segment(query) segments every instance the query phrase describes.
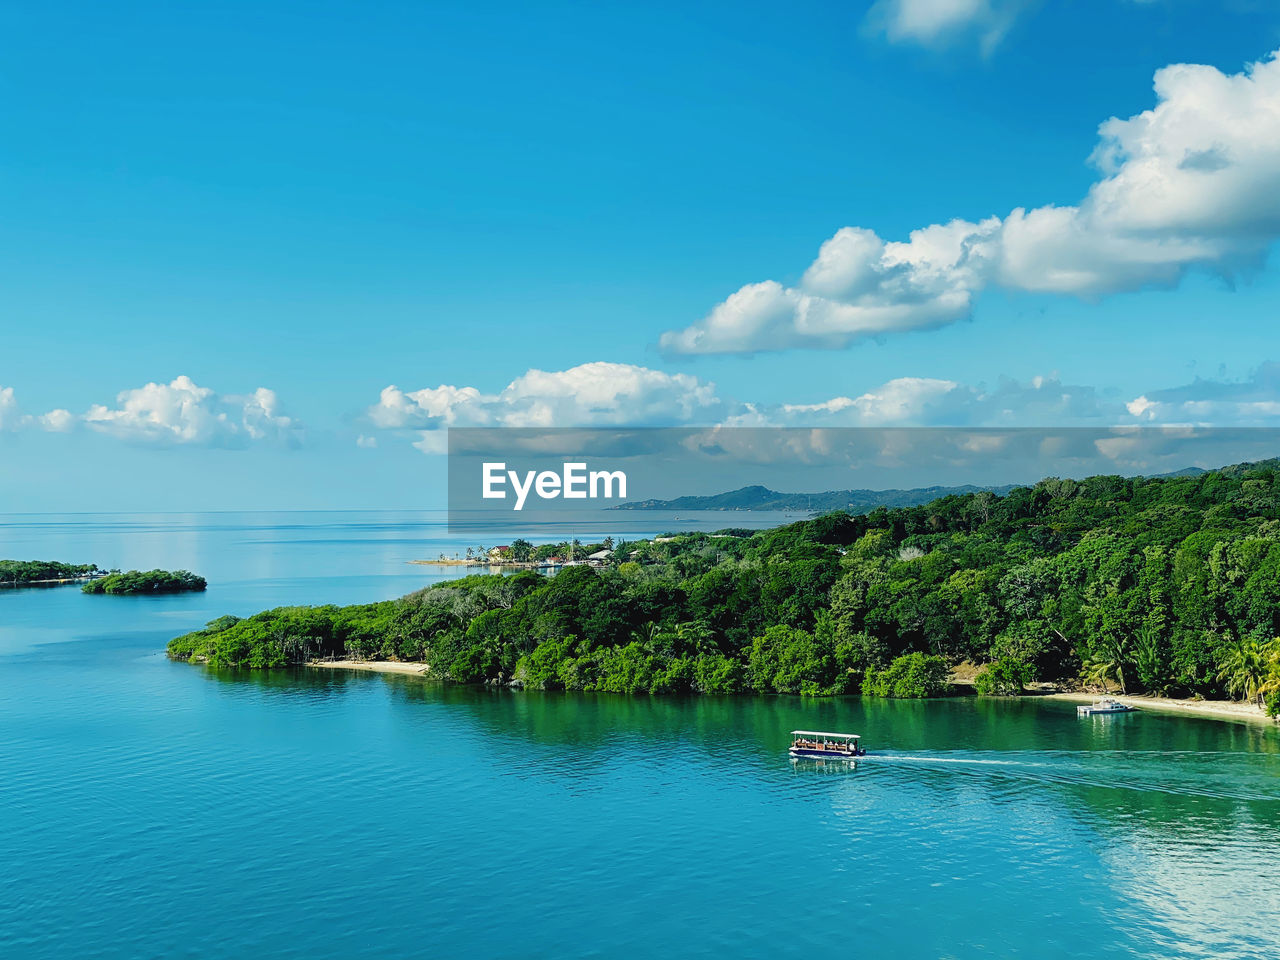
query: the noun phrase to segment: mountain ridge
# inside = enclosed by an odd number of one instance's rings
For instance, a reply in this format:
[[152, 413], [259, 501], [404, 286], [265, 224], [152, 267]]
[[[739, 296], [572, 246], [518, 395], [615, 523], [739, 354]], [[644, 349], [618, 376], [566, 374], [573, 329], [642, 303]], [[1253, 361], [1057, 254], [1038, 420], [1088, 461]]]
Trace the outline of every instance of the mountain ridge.
[[687, 495], [667, 500], [649, 499], [620, 504], [610, 509], [619, 510], [708, 510], [731, 511], [784, 511], [829, 512], [835, 510], [863, 513], [882, 507], [917, 506], [949, 495], [962, 495], [987, 491], [1002, 496], [1017, 486], [1012, 484], [986, 487], [974, 485], [944, 486], [881, 490], [861, 489], [840, 490], [811, 493], [782, 493], [759, 484], [755, 484], [713, 495]]

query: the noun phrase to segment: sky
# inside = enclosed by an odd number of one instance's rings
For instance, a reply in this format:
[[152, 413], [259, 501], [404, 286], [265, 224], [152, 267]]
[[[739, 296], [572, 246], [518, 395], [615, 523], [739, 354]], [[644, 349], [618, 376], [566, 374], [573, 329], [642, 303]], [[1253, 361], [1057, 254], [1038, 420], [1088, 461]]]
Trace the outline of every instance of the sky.
[[451, 425], [1037, 426], [1163, 424], [1280, 425], [1280, 348], [1273, 333], [1280, 282], [1280, 9], [1270, 2], [1175, 0], [892, 0], [779, 4], [226, 3], [0, 4], [0, 286], [0, 512], [442, 507], [444, 430]]

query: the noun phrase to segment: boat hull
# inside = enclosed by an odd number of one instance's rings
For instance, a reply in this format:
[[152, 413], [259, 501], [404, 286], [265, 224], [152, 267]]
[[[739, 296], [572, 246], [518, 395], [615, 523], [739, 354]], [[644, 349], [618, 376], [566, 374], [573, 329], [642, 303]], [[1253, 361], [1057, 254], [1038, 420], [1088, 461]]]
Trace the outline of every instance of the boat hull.
[[866, 753], [857, 754], [845, 752], [827, 751], [803, 748], [790, 748], [789, 753], [792, 758], [826, 759], [853, 761]]
[[1079, 707], [1077, 711], [1079, 716], [1089, 716], [1119, 714], [1123, 714], [1137, 712], [1135, 708], [1126, 706], [1121, 708], [1101, 708]]

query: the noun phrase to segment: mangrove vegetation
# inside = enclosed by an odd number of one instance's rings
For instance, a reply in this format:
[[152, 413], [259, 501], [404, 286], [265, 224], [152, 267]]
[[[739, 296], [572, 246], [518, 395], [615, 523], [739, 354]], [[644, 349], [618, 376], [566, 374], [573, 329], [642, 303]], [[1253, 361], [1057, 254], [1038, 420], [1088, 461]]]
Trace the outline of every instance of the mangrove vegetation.
[[232, 667], [285, 667], [324, 657], [421, 661], [442, 681], [633, 693], [775, 692], [819, 696], [852, 693], [905, 697], [945, 693], [948, 667], [964, 661], [981, 666], [975, 683], [984, 694], [1016, 693], [1033, 681], [1062, 681], [1102, 689], [1255, 700], [1280, 710], [1280, 479], [1276, 460], [1184, 477], [1050, 479], [1000, 495], [984, 490], [861, 515], [835, 513], [761, 532], [692, 533], [616, 545], [602, 567], [569, 567], [550, 578], [532, 572], [464, 577], [393, 601], [359, 606], [279, 608], [244, 619], [225, 617], [170, 643], [170, 656]]
[[85, 579], [98, 574], [100, 569], [94, 564], [71, 564], [54, 561], [34, 561], [0, 560], [0, 587], [16, 587], [40, 584], [59, 583]]
[[133, 570], [125, 572], [114, 571], [107, 575], [90, 581], [82, 587], [83, 592], [90, 594], [131, 595], [166, 594], [203, 591], [208, 587], [204, 578], [183, 570], [171, 572], [157, 569], [148, 571]]

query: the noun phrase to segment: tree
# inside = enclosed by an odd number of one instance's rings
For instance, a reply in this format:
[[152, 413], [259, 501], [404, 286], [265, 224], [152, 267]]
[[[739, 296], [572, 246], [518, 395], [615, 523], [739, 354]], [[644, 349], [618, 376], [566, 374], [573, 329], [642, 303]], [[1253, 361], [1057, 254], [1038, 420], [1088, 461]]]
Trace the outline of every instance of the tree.
[[1084, 665], [1084, 681], [1090, 685], [1100, 685], [1104, 693], [1108, 691], [1108, 681], [1114, 679], [1118, 683], [1122, 694], [1127, 693], [1125, 669], [1129, 664], [1128, 648], [1118, 636], [1111, 634], [1097, 639], [1091, 652]]
[[1025, 686], [1034, 679], [1034, 670], [1029, 664], [1013, 657], [1004, 657], [988, 665], [975, 676], [975, 688], [980, 696], [1012, 696], [1021, 694]]
[[682, 622], [676, 626], [676, 635], [681, 644], [682, 653], [702, 654], [718, 652], [718, 646], [714, 634], [705, 622], [701, 621]]
[[895, 658], [884, 670], [868, 670], [864, 679], [862, 691], [864, 695], [904, 699], [926, 698], [946, 695], [951, 689], [948, 681], [949, 669], [945, 661], [940, 657], [917, 652]]
[[1168, 665], [1163, 642], [1163, 617], [1155, 620], [1149, 620], [1140, 628], [1134, 650], [1134, 667], [1139, 681], [1148, 690], [1155, 692], [1166, 692], [1171, 684], [1168, 674]]
[[[754, 689], [832, 695], [862, 688], [874, 695], [902, 695], [946, 681], [947, 664], [964, 659], [987, 665], [988, 689], [1017, 692], [1028, 674], [1049, 680], [1080, 676], [1100, 687], [1221, 696], [1224, 688], [1280, 710], [1280, 659], [1263, 650], [1280, 631], [1280, 460], [1183, 477], [1050, 480], [1000, 496], [947, 496], [922, 506], [876, 509], [865, 515], [831, 514], [766, 531], [687, 532], [616, 546], [614, 562], [602, 568], [572, 567], [555, 575], [467, 576], [390, 603], [387, 614], [361, 607], [268, 611], [263, 618], [188, 634], [171, 645], [173, 656], [247, 667], [277, 666], [319, 647], [323, 654], [424, 660], [440, 678], [502, 684], [540, 644], [577, 637], [572, 648], [550, 648], [537, 658], [555, 682], [577, 689], [622, 689], [658, 692]], [[581, 543], [530, 547], [533, 559], [582, 554]], [[0, 563], [4, 582], [19, 582], [33, 565]]]
[[510, 552], [512, 559], [518, 562], [526, 562], [530, 559], [534, 548], [531, 542], [522, 538], [516, 538], [510, 545]]
[[1240, 639], [1228, 649], [1220, 664], [1217, 676], [1227, 693], [1242, 700], [1261, 703], [1269, 690], [1280, 658], [1280, 638], [1262, 644], [1254, 635]]

